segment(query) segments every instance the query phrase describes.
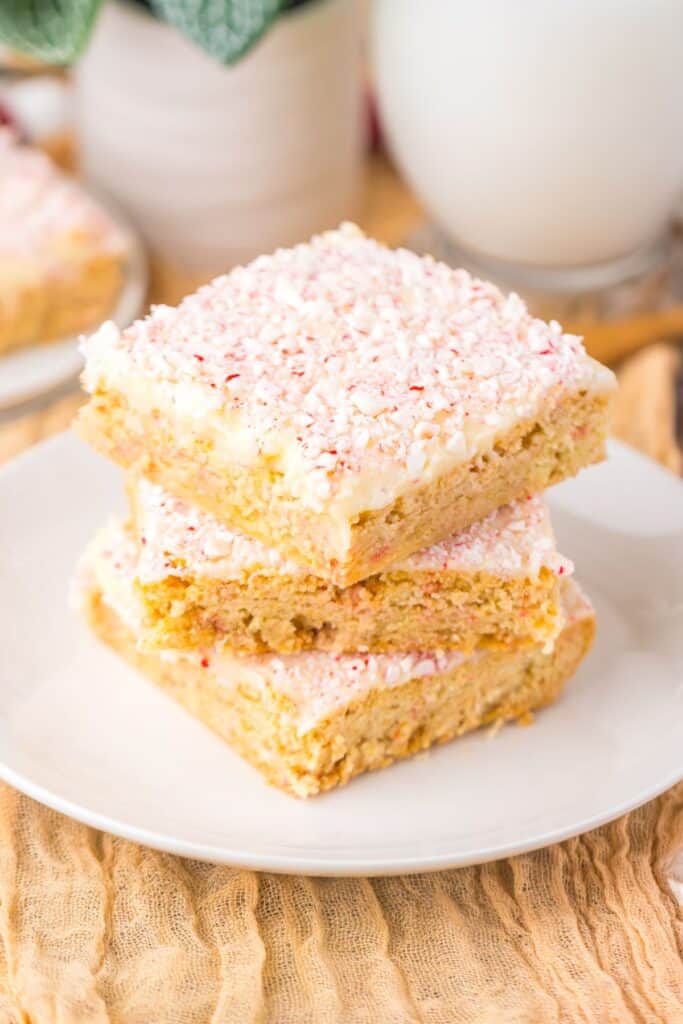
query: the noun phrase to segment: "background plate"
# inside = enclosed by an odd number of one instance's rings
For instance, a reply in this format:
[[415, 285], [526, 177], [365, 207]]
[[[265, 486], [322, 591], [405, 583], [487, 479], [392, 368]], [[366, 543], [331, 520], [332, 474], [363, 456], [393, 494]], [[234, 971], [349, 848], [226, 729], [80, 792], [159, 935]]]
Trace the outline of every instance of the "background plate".
[[90, 534], [122, 503], [119, 473], [70, 435], [63, 435], [32, 450], [0, 473], [0, 776], [28, 794], [91, 825], [177, 854], [260, 869], [316, 874], [388, 874], [475, 863], [542, 846], [596, 826], [653, 797], [683, 776], [683, 486], [676, 478], [628, 448], [613, 445], [610, 461], [549, 492], [560, 548], [576, 561], [578, 575], [598, 607], [598, 644], [559, 703], [539, 714], [532, 728], [509, 726], [493, 738], [483, 732], [355, 782], [320, 798], [303, 803], [265, 786], [259, 775], [206, 730], [96, 642], [66, 607], [71, 569]]

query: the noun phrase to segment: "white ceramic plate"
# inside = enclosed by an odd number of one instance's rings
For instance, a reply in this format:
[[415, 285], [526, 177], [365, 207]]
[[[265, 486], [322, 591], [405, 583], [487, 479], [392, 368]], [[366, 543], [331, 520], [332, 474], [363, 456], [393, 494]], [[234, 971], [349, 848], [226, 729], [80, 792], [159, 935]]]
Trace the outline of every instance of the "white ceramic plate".
[[261, 869], [314, 874], [374, 874], [416, 871], [479, 862], [545, 845], [596, 826], [656, 795], [683, 776], [683, 484], [653, 463], [623, 446], [613, 446], [610, 461], [551, 491], [550, 498], [561, 548], [576, 560], [578, 575], [598, 606], [598, 643], [561, 701], [539, 714], [532, 728], [506, 727], [494, 738], [480, 733], [357, 781], [339, 791], [303, 803], [267, 787], [258, 774], [204, 728], [96, 642], [66, 608], [67, 586], [72, 566], [92, 531], [122, 502], [118, 473], [73, 437], [63, 435], [28, 453], [0, 475], [0, 775], [9, 783], [58, 810], [100, 828], [177, 854]]
[[[0, 358], [0, 412], [13, 409], [42, 395], [52, 392], [76, 378], [82, 368], [82, 358], [79, 351], [78, 335], [66, 339], [32, 346], [18, 350]], [[126, 327], [141, 313], [146, 295], [148, 277], [146, 257], [141, 241], [130, 223], [116, 206], [97, 193], [97, 202], [107, 207], [108, 211], [127, 235], [129, 247], [123, 286], [110, 317], [121, 329]]]

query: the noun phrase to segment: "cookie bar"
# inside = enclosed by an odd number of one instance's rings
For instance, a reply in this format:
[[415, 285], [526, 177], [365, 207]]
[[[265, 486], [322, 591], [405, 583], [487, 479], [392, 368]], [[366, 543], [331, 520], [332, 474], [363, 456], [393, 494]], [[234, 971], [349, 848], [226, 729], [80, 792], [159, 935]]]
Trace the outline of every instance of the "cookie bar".
[[[545, 502], [537, 496], [513, 502], [453, 537], [403, 560], [382, 573], [343, 589], [316, 576], [256, 541], [230, 529], [196, 507], [174, 498], [147, 480], [138, 480], [130, 487], [137, 555], [134, 585], [140, 601], [139, 645], [148, 649], [183, 649], [221, 645], [242, 654], [307, 650], [391, 652], [416, 649], [466, 649], [551, 643], [561, 627], [559, 580], [572, 572], [572, 563], [558, 555]], [[104, 539], [104, 547], [113, 548], [111, 537]]]
[[438, 262], [405, 250], [388, 250], [348, 224], [294, 248], [259, 258], [204, 287], [174, 308], [161, 306], [122, 333], [109, 323], [84, 342], [84, 384], [92, 396], [77, 422], [78, 432], [104, 454], [342, 587], [366, 578], [463, 529], [513, 499], [540, 491], [602, 458], [614, 375], [587, 356], [580, 339], [531, 317], [521, 300]]
[[126, 239], [109, 217], [80, 187], [77, 182], [59, 171], [42, 152], [17, 143], [9, 129], [0, 129], [0, 354], [32, 343], [59, 339], [92, 328], [110, 315], [123, 281], [123, 269], [127, 244]]
[[550, 653], [538, 647], [514, 651], [453, 652], [364, 655], [335, 655], [323, 652], [242, 658], [222, 652], [140, 652], [137, 647], [131, 614], [130, 579], [126, 577], [125, 557], [118, 563], [123, 569], [113, 584], [109, 567], [102, 577], [98, 560], [91, 557], [80, 567], [75, 594], [84, 615], [96, 634], [230, 744], [272, 784], [303, 798], [345, 783], [362, 772], [377, 769], [483, 725], [521, 718], [555, 699], [590, 647], [595, 629], [592, 607], [570, 579], [564, 589], [566, 623]]

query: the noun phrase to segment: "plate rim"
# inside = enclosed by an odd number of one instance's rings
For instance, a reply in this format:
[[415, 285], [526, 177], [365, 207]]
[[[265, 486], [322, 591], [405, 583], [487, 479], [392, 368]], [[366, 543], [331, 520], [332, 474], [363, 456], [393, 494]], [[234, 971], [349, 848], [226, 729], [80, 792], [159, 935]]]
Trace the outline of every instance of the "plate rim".
[[[252, 853], [225, 843], [218, 845], [177, 838], [165, 832], [133, 825], [61, 795], [52, 787], [36, 782], [4, 761], [4, 752], [0, 747], [0, 780], [40, 803], [85, 825], [172, 855], [250, 870], [321, 877], [372, 877], [431, 872], [485, 863], [530, 852], [565, 841], [607, 824], [650, 801], [683, 780], [683, 765], [634, 793], [630, 797], [587, 816], [577, 818], [567, 825], [532, 833], [524, 839], [485, 846], [475, 852], [398, 854], [382, 857], [337, 855], [334, 859], [321, 854]], [[64, 444], [74, 434], [68, 429], [34, 445], [0, 468], [0, 483], [51, 448]], [[683, 481], [674, 473], [631, 446], [612, 440], [608, 443], [610, 452], [637, 458], [683, 487]]]
[[62, 797], [9, 768], [0, 757], [0, 780], [40, 803], [82, 824], [159, 851], [190, 859], [255, 871], [322, 877], [377, 877], [410, 874], [418, 874], [482, 864], [532, 852], [569, 840], [605, 825], [642, 806], [683, 781], [683, 769], [641, 791], [635, 797], [605, 811], [567, 826], [535, 835], [521, 842], [513, 842], [485, 848], [472, 855], [439, 854], [428, 856], [396, 856], [390, 861], [376, 858], [332, 860], [313, 856], [298, 856], [293, 860], [285, 854], [263, 854], [249, 855], [233, 848], [180, 840], [166, 834], [130, 825]]

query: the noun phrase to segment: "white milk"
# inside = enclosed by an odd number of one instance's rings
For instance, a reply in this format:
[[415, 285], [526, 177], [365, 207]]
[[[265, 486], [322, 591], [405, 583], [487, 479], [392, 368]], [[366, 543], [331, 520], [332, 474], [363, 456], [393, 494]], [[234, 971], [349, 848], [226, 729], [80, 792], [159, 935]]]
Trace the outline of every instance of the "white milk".
[[378, 92], [388, 139], [401, 168], [439, 224], [463, 247], [499, 260], [550, 267], [585, 265], [620, 258], [652, 242], [663, 230], [683, 186], [683, 0], [419, 0], [376, 0], [373, 35]]

